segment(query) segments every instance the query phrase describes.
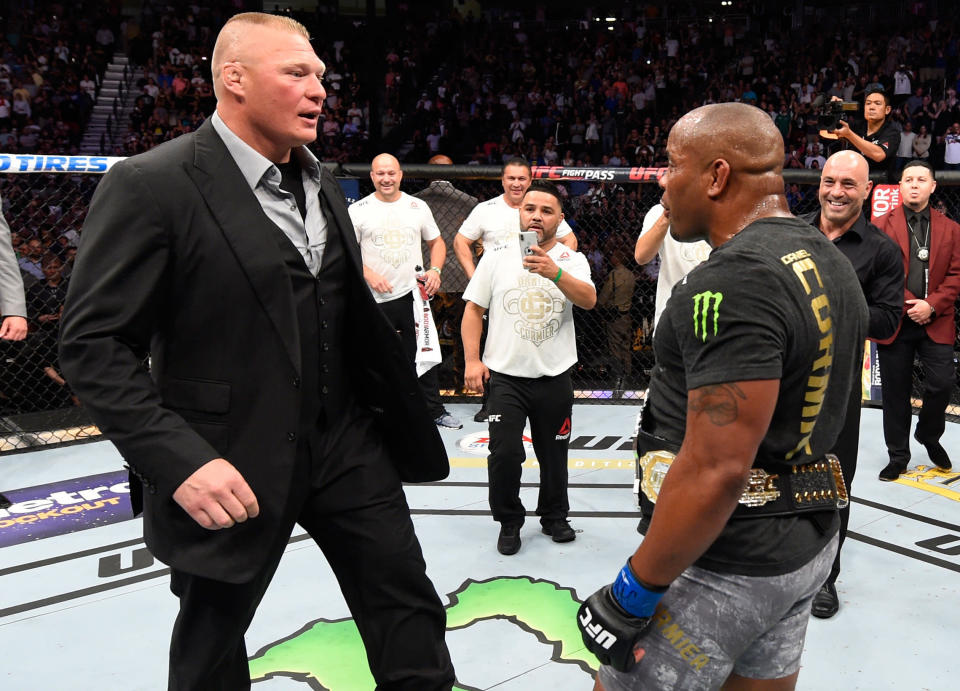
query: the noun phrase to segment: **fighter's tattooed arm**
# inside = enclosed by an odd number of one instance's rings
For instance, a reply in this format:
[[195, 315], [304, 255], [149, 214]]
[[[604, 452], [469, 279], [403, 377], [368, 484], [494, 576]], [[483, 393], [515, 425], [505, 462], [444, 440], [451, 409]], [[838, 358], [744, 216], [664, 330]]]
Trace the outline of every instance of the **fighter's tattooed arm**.
[[699, 558], [714, 541], [727, 523], [747, 481], [751, 467], [771, 421], [779, 394], [779, 380], [745, 380], [698, 387], [689, 391], [686, 425], [683, 442], [663, 481], [650, 526], [631, 563], [637, 576], [644, 582], [655, 585], [667, 585]]
[[727, 383], [719, 385], [707, 386], [689, 392], [688, 410], [698, 414], [707, 413], [712, 424], [716, 426], [724, 426], [737, 421], [739, 412], [738, 399], [745, 400], [746, 396], [741, 388], [736, 383]]

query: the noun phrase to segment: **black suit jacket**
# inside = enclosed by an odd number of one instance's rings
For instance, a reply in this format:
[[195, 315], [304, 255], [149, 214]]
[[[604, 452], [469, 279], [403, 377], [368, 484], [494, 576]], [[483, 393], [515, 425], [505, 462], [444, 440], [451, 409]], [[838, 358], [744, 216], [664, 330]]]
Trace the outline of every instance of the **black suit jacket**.
[[[317, 394], [299, 389], [301, 353], [292, 287], [274, 234], [278, 231], [263, 211], [221, 139], [208, 121], [196, 131], [113, 166], [97, 188], [86, 221], [62, 321], [61, 362], [66, 377], [96, 423], [130, 465], [133, 502], [142, 486], [145, 540], [155, 556], [177, 569], [230, 582], [245, 582], [261, 567], [271, 547], [290, 528], [288, 502], [297, 447], [296, 432], [302, 397]], [[339, 233], [348, 261], [346, 351], [352, 355], [347, 376], [360, 402], [377, 417], [393, 462], [404, 481], [434, 481], [447, 476], [449, 467], [442, 441], [423, 401], [411, 364], [404, 358], [398, 338], [375, 303], [363, 278], [359, 247], [337, 182], [328, 171], [322, 170], [322, 194], [329, 210], [328, 233]], [[171, 498], [178, 486], [199, 467], [217, 456], [228, 459], [247, 480], [258, 499], [262, 515], [228, 530], [208, 531], [196, 524]], [[150, 372], [141, 365], [146, 352], [151, 356]]]

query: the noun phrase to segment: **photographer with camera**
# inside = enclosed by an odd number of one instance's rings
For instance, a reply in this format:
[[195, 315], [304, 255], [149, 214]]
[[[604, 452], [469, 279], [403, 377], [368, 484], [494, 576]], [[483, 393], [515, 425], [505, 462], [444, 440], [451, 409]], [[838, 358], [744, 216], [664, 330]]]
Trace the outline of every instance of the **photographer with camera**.
[[[852, 128], [845, 120], [837, 119], [833, 128], [821, 126], [821, 137], [826, 131], [840, 139], [845, 140], [844, 148], [854, 147], [867, 159], [870, 172], [884, 172], [887, 182], [893, 182], [895, 178], [896, 155], [900, 142], [900, 130], [889, 117], [891, 105], [882, 85], [874, 84], [867, 88], [863, 106], [864, 123], [858, 123]], [[828, 106], [832, 106], [841, 99], [837, 97], [833, 98]]]

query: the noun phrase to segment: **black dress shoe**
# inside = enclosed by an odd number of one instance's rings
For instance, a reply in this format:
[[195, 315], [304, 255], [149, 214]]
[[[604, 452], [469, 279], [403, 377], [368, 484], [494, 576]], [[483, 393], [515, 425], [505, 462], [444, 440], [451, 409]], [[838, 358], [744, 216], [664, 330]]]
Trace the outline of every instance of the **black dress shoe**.
[[500, 531], [497, 546], [498, 552], [504, 555], [512, 555], [518, 552], [521, 546], [520, 529], [520, 525], [502, 525]]
[[952, 466], [951, 461], [946, 451], [938, 441], [925, 442], [915, 437], [925, 448], [931, 461], [939, 468], [945, 470], [951, 470]]
[[483, 423], [488, 421], [488, 413], [485, 407], [483, 407], [475, 414], [474, 419], [477, 422]]
[[547, 535], [551, 536], [553, 541], [560, 543], [569, 542], [575, 540], [576, 534], [574, 530], [566, 520], [561, 519], [547, 522], [542, 525], [542, 532]]
[[885, 468], [880, 471], [879, 478], [882, 481], [894, 481], [898, 479], [900, 475], [906, 471], [906, 465], [894, 461], [890, 461]]
[[839, 611], [839, 600], [834, 583], [825, 583], [814, 597], [812, 605], [811, 614], [815, 617], [825, 619], [833, 617]]

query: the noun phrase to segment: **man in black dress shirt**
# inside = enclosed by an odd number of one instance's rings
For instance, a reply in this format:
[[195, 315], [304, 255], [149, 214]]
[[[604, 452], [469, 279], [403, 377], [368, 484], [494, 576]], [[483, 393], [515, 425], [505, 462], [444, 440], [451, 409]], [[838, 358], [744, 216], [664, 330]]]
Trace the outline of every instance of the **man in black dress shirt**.
[[[901, 315], [904, 286], [901, 253], [896, 244], [867, 220], [863, 213], [863, 205], [872, 188], [867, 160], [859, 153], [849, 150], [833, 153], [823, 168], [818, 195], [821, 211], [809, 213], [804, 219], [821, 230], [852, 263], [864, 293], [869, 311], [868, 338], [886, 339], [895, 333]], [[852, 390], [843, 428], [832, 451], [839, 459], [849, 493], [856, 468], [858, 450], [860, 415], [860, 381]], [[830, 576], [813, 601], [812, 615], [821, 618], [831, 618], [840, 609], [835, 585], [840, 569], [840, 552], [839, 548]], [[841, 510], [840, 547], [844, 540], [849, 519], [849, 507]]]

